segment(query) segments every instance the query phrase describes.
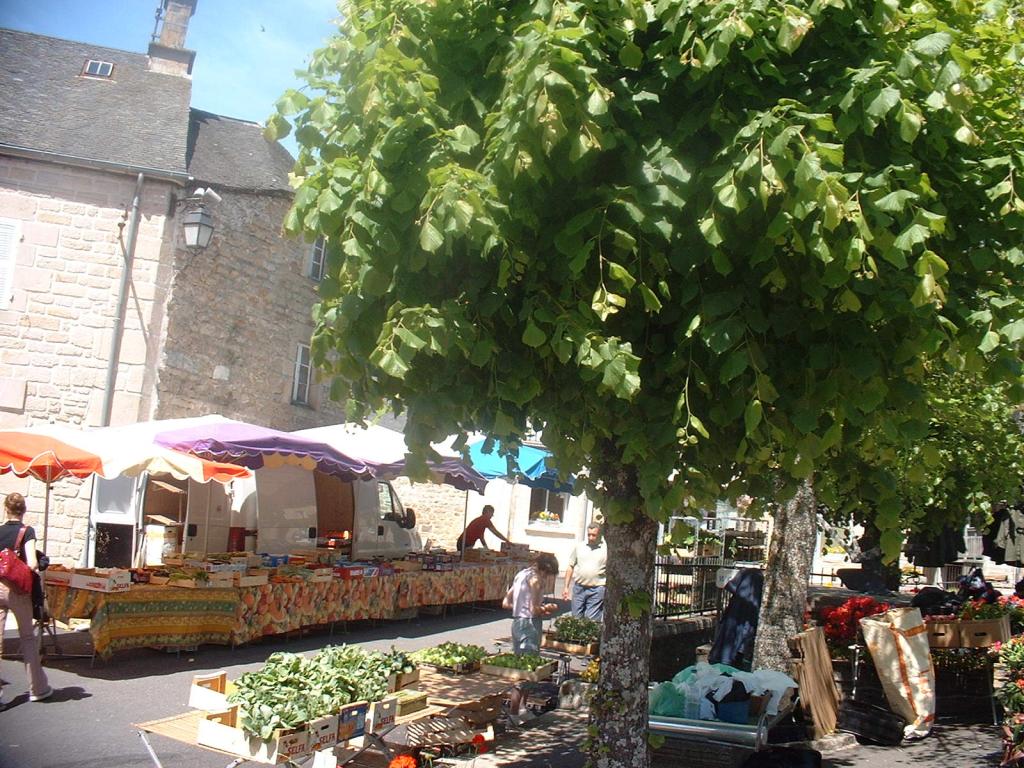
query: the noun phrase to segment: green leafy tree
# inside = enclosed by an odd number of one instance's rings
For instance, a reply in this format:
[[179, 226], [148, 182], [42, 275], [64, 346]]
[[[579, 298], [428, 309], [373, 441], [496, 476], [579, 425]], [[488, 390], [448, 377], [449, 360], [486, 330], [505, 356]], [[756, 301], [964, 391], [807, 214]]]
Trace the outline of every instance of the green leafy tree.
[[740, 493], [783, 500], [805, 484], [794, 511], [813, 509], [813, 472], [885, 422], [901, 436], [922, 435], [930, 416], [921, 390], [928, 360], [995, 379], [1017, 377], [1020, 336], [1021, 232], [1020, 20], [998, 3], [881, 0], [686, 0], [616, 1], [350, 0], [341, 4], [341, 32], [310, 60], [307, 92], [286, 93], [267, 129], [273, 137], [294, 126], [300, 149], [287, 231], [328, 237], [328, 266], [317, 308], [312, 355], [357, 417], [387, 405], [408, 414], [407, 438], [421, 451], [437, 436], [478, 428], [513, 445], [530, 425], [540, 428], [561, 469], [576, 472], [608, 517], [609, 570], [600, 684], [592, 711], [592, 757], [602, 766], [644, 766], [650, 597], [657, 523], [682, 506]]

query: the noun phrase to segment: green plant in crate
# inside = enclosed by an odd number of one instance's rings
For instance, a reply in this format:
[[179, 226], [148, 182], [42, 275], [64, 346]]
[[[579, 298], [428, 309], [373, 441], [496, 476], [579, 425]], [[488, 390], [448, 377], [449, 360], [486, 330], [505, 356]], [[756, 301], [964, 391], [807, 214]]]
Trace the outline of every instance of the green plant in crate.
[[433, 647], [420, 650], [415, 652], [410, 655], [411, 660], [415, 662], [453, 669], [461, 666], [477, 664], [488, 655], [486, 649], [477, 645], [446, 642]]
[[1014, 636], [1007, 641], [1001, 644], [998, 649], [999, 661], [1005, 666], [1011, 677], [1017, 678], [1024, 677], [1024, 636]]
[[590, 619], [565, 615], [558, 618], [554, 621], [555, 638], [559, 641], [584, 645], [599, 642], [601, 633], [601, 624]]
[[551, 662], [550, 661], [536, 654], [524, 654], [504, 653], [488, 657], [485, 661], [485, 663], [492, 666], [515, 669], [526, 670], [531, 672]]
[[1008, 715], [1020, 713], [1024, 713], [1024, 679], [1006, 681], [995, 693], [995, 697], [1002, 706]]

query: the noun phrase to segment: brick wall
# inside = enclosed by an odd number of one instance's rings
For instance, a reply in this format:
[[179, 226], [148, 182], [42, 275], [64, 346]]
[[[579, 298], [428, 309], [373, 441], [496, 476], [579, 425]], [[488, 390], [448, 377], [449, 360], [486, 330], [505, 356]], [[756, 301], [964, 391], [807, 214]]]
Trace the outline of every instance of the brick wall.
[[[183, 193], [168, 183], [146, 180], [111, 423], [217, 413], [287, 431], [343, 421], [341, 409], [327, 400], [327, 383], [311, 385], [310, 407], [290, 404], [296, 345], [310, 341], [315, 285], [305, 274], [309, 245], [282, 239], [279, 233], [289, 199], [221, 191], [223, 202], [210, 206], [216, 229], [210, 248], [194, 257], [181, 248], [180, 219], [168, 217], [170, 195]], [[11, 306], [0, 312], [0, 429], [43, 423], [98, 425], [122, 264], [118, 225], [133, 197], [136, 178], [0, 156], [0, 218], [17, 221], [20, 232]], [[48, 552], [59, 562], [77, 563], [86, 539], [91, 481], [57, 480], [51, 487]], [[43, 483], [0, 475], [0, 494], [17, 490], [27, 496], [31, 510], [27, 520], [42, 533]]]
[[194, 256], [179, 250], [174, 285], [168, 308], [165, 342], [159, 372], [157, 418], [170, 418], [213, 413], [288, 431], [344, 421], [343, 409], [328, 400], [327, 382], [311, 384], [309, 406], [291, 404], [297, 344], [308, 344], [313, 330], [311, 311], [316, 298], [316, 283], [307, 276], [310, 244], [282, 237], [279, 231], [291, 200], [281, 196], [245, 194], [221, 190], [222, 202], [209, 206], [217, 228], [208, 249]]
[[430, 539], [433, 545], [454, 549], [456, 539], [463, 530], [467, 493], [447, 485], [428, 483], [412, 483], [406, 478], [399, 478], [392, 483], [404, 505], [414, 509], [417, 517], [417, 528], [424, 544]]
[[[16, 264], [9, 307], [0, 312], [0, 428], [15, 428], [38, 423], [98, 424], [123, 259], [118, 227], [133, 198], [136, 177], [67, 167], [0, 156], [0, 218], [17, 222]], [[146, 377], [159, 346], [151, 330], [160, 326], [170, 275], [163, 246], [170, 183], [147, 180], [143, 195], [134, 264], [112, 420], [118, 424], [148, 418], [153, 394]], [[60, 480], [52, 485], [49, 521], [49, 552], [64, 562], [78, 557], [86, 529], [90, 481]], [[31, 510], [27, 520], [42, 532], [44, 484], [3, 475], [0, 479], [0, 494], [16, 490], [27, 495]]]

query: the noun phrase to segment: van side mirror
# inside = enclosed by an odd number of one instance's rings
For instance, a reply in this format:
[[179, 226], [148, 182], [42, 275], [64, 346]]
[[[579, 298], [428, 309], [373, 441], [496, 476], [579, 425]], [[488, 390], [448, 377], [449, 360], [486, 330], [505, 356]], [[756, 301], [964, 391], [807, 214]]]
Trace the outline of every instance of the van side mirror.
[[317, 535], [317, 527], [309, 527], [307, 532], [308, 538], [312, 539], [316, 539]]
[[186, 536], [191, 537], [196, 537], [198, 530], [198, 525], [190, 522], [187, 526]]
[[384, 536], [385, 530], [383, 525], [378, 525], [377, 532], [377, 536], [379, 537]]

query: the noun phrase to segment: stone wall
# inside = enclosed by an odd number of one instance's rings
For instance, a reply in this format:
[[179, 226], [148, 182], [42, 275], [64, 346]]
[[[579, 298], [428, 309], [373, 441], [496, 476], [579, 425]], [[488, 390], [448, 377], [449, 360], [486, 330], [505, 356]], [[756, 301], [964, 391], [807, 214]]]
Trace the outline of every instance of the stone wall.
[[[16, 260], [8, 307], [0, 310], [0, 428], [15, 428], [49, 422], [96, 425], [100, 423], [107, 362], [124, 256], [118, 238], [134, 195], [135, 177], [0, 156], [0, 218], [17, 224]], [[149, 417], [153, 391], [147, 384], [148, 361], [154, 356], [160, 342], [153, 330], [161, 326], [169, 276], [162, 249], [171, 184], [149, 179], [144, 186], [135, 255], [112, 418], [113, 423], [129, 423]], [[74, 560], [80, 552], [88, 517], [89, 481], [61, 480], [52, 485], [49, 520], [49, 551], [60, 560]], [[16, 490], [27, 495], [31, 511], [27, 520], [42, 531], [45, 486], [41, 482], [1, 476], [0, 494]]]
[[448, 485], [428, 483], [412, 483], [405, 477], [397, 479], [392, 483], [404, 505], [414, 509], [417, 519], [417, 529], [425, 546], [429, 538], [433, 546], [454, 549], [456, 539], [463, 531], [466, 506], [467, 492], [458, 490]]
[[329, 401], [327, 383], [313, 382], [308, 406], [291, 403], [297, 345], [309, 343], [313, 327], [310, 313], [316, 298], [316, 284], [308, 275], [309, 243], [281, 237], [280, 228], [291, 201], [288, 197], [221, 191], [222, 202], [209, 206], [217, 227], [208, 250], [193, 256], [179, 249], [159, 372], [157, 418], [171, 418], [214, 413], [287, 431], [344, 421], [343, 408]]

